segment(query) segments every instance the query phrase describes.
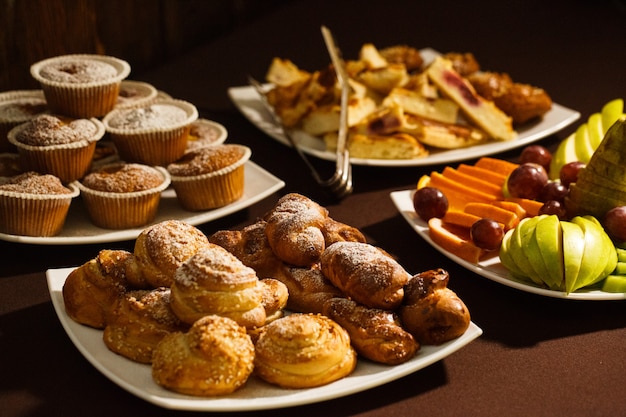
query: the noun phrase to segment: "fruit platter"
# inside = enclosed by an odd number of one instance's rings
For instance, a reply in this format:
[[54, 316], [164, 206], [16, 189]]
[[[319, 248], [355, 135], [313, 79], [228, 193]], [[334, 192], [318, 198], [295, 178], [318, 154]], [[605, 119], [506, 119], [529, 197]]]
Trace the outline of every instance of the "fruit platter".
[[608, 103], [559, 144], [554, 154], [537, 143], [522, 149], [518, 163], [484, 156], [473, 164], [462, 163], [455, 167], [445, 167], [442, 172], [434, 171], [420, 178], [414, 189], [391, 193], [391, 197], [398, 210], [419, 235], [439, 251], [460, 265], [480, 275], [508, 286], [532, 293], [559, 298], [594, 300], [626, 299], [626, 171], [621, 150], [626, 146], [626, 119], [621, 98]]

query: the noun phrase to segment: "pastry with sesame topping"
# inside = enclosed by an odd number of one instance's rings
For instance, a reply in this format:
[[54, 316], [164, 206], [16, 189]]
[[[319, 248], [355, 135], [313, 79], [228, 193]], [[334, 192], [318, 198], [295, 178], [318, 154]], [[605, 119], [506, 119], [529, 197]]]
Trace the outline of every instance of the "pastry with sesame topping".
[[196, 396], [217, 396], [230, 394], [244, 386], [253, 371], [255, 351], [252, 341], [244, 328], [231, 319], [215, 315], [208, 315], [195, 322], [187, 333], [178, 332], [165, 336], [155, 349], [152, 362], [152, 376], [156, 383], [170, 390], [184, 394]]

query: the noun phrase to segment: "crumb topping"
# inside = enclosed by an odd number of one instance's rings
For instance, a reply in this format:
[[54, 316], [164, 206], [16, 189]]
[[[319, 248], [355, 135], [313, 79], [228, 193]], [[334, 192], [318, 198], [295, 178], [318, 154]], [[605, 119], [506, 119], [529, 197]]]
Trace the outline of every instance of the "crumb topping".
[[163, 179], [159, 172], [148, 166], [137, 164], [117, 164], [106, 166], [85, 176], [82, 183], [85, 187], [98, 191], [123, 193], [147, 190], [157, 187], [163, 183]]
[[105, 80], [116, 77], [118, 73], [115, 67], [107, 63], [94, 60], [69, 60], [67, 61], [53, 62], [41, 68], [40, 75], [45, 78], [52, 81], [71, 83], [86, 83]]
[[59, 178], [50, 174], [41, 174], [31, 171], [9, 178], [6, 182], [0, 184], [0, 190], [24, 193], [48, 195], [51, 194], [69, 194], [73, 191], [64, 186]]
[[215, 146], [201, 148], [187, 152], [182, 158], [175, 162], [168, 165], [167, 169], [172, 175], [183, 176], [196, 175], [213, 172], [233, 164], [240, 160], [244, 154], [243, 149], [237, 146], [229, 145], [217, 145]]
[[97, 132], [97, 128], [90, 120], [84, 119], [79, 119], [73, 120], [67, 123], [63, 121], [58, 117], [46, 114], [42, 114], [31, 119], [23, 129], [18, 132], [15, 139], [24, 144], [34, 146], [45, 146], [72, 143], [90, 139]]

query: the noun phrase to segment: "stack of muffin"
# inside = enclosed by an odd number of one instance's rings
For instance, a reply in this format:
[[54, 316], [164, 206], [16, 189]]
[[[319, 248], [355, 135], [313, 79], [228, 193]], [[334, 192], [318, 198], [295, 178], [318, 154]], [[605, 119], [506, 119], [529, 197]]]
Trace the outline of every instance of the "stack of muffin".
[[251, 155], [250, 149], [242, 145], [223, 144], [227, 131], [219, 124], [199, 117], [196, 107], [188, 102], [171, 98], [148, 83], [126, 80], [130, 72], [130, 64], [118, 58], [101, 55], [63, 55], [37, 62], [31, 66], [31, 76], [41, 84], [41, 90], [17, 90], [0, 93], [0, 233], [44, 237], [57, 235], [62, 231], [72, 200], [79, 195], [83, 200], [90, 219], [96, 226], [108, 229], [124, 229], [145, 226], [155, 219], [162, 192], [172, 184], [181, 207], [191, 211], [208, 210], [224, 206], [242, 197], [244, 185], [244, 165]]

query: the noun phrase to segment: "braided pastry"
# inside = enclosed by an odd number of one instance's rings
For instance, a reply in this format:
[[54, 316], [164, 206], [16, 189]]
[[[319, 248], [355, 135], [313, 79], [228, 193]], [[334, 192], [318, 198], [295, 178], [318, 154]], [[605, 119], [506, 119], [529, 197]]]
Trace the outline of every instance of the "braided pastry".
[[325, 248], [325, 239], [322, 229], [329, 212], [324, 208], [306, 197], [296, 193], [292, 193], [284, 196], [279, 200], [274, 208], [266, 216], [266, 233], [270, 247], [278, 258], [291, 265], [307, 267], [318, 261]]
[[254, 270], [246, 266], [232, 254], [220, 246], [209, 243], [207, 247], [200, 250], [180, 266], [175, 274], [174, 281], [171, 287], [171, 307], [175, 314], [185, 323], [192, 324], [203, 316], [214, 314], [231, 318], [244, 327], [251, 328], [263, 325], [266, 319], [266, 314], [262, 303], [263, 289]]
[[184, 394], [198, 396], [214, 396], [230, 394], [244, 385], [253, 371], [254, 346], [245, 329], [229, 318], [211, 315], [198, 320], [186, 333], [180, 332], [172, 333], [164, 337], [154, 351], [152, 366], [152, 376], [156, 383], [168, 389]]
[[347, 331], [350, 336], [351, 342], [358, 354], [373, 361], [390, 365], [396, 365], [410, 360], [419, 349], [419, 345], [415, 340], [412, 335], [402, 328], [397, 316], [390, 311], [366, 307], [346, 298], [334, 298], [327, 301], [324, 308], [324, 314], [338, 323]]
[[322, 315], [306, 314], [293, 314], [274, 321], [267, 325], [256, 343], [255, 367], [254, 371], [256, 375], [268, 382], [286, 388], [308, 388], [324, 385], [349, 375], [354, 369], [356, 365], [356, 353], [350, 344], [350, 338], [346, 331], [334, 321]]
[[447, 271], [440, 269], [436, 269], [422, 272], [414, 276], [405, 287], [405, 296], [402, 305], [399, 309], [399, 315], [405, 329], [411, 333], [421, 344], [432, 345], [438, 345], [460, 336], [467, 330], [470, 322], [470, 313], [463, 301], [451, 290], [447, 286], [449, 279]]
[[321, 257], [321, 269], [323, 274], [348, 297], [368, 307], [392, 310], [401, 304], [404, 294], [403, 286], [407, 283], [409, 276], [402, 266], [381, 249], [366, 243], [356, 242], [337, 242], [328, 247]]

